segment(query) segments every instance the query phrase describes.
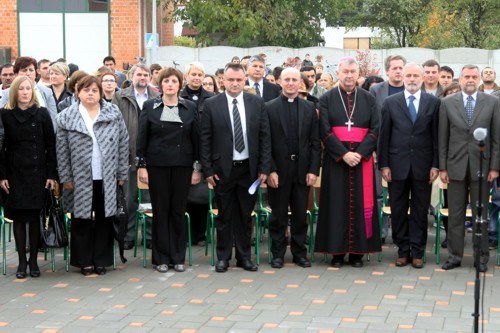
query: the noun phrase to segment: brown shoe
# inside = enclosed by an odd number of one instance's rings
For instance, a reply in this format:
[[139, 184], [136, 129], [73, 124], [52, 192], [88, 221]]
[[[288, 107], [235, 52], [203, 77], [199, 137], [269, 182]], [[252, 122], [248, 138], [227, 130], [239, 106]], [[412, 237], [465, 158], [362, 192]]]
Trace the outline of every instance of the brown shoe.
[[412, 267], [418, 269], [419, 269], [423, 268], [424, 264], [423, 265], [423, 260], [421, 259], [413, 258], [412, 261]]
[[398, 258], [395, 263], [395, 266], [398, 267], [402, 267], [407, 266], [408, 262], [408, 258], [406, 257], [401, 257], [403, 258]]

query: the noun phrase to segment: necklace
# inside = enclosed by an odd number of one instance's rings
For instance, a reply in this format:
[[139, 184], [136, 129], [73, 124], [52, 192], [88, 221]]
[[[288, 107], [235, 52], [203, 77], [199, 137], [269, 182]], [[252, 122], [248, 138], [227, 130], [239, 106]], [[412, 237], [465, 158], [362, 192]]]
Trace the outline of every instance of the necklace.
[[347, 109], [341, 93], [340, 86], [338, 88], [339, 95], [348, 121], [344, 123], [348, 126], [348, 132], [352, 131], [351, 130], [351, 125], [355, 125], [354, 124], [351, 119], [352, 119], [355, 109], [356, 104], [356, 100], [357, 92], [356, 88], [354, 88], [354, 102], [351, 114], [349, 117], [348, 111]]

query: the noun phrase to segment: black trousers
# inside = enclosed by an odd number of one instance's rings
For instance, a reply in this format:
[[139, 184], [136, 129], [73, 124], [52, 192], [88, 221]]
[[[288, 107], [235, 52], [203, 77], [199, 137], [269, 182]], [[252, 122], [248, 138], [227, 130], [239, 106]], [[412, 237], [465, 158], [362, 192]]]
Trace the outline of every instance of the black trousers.
[[[398, 257], [410, 257], [418, 259], [422, 258], [424, 253], [427, 240], [427, 216], [430, 203], [431, 189], [431, 184], [426, 180], [415, 180], [410, 169], [410, 174], [406, 180], [393, 180], [389, 184], [389, 191], [391, 211], [392, 233], [394, 244], [398, 246]], [[408, 208], [410, 208], [410, 214], [408, 214]]]
[[290, 177], [286, 183], [279, 179], [279, 188], [268, 187], [268, 193], [269, 201], [272, 211], [270, 222], [269, 230], [272, 241], [271, 250], [274, 258], [283, 258], [287, 247], [285, 234], [288, 226], [288, 208], [289, 204], [292, 213], [291, 218], [290, 235], [291, 233], [290, 248], [294, 258], [302, 258], [306, 257], [307, 253], [305, 242], [307, 235], [307, 230], [308, 226], [306, 221], [307, 215], [307, 205], [308, 201], [309, 187], [304, 184], [299, 183], [297, 171], [298, 167], [298, 161], [289, 161], [287, 173]]
[[94, 218], [89, 217], [88, 219], [76, 218], [72, 218], [70, 238], [71, 236], [70, 249], [71, 247], [70, 265], [81, 268], [93, 266], [98, 267], [105, 267], [113, 265], [113, 244], [114, 240], [113, 231], [113, 221], [114, 217], [105, 217], [105, 207], [103, 187], [103, 180], [93, 180], [92, 212], [94, 213]]
[[192, 167], [162, 167], [148, 166], [149, 188], [153, 213], [152, 234], [152, 261], [153, 265], [167, 265], [184, 264], [187, 244], [187, 226], [185, 213], [189, 188], [191, 183]]
[[232, 249], [234, 243], [235, 245], [235, 256], [237, 260], [247, 259], [251, 259], [251, 238], [252, 232], [251, 213], [255, 204], [256, 196], [248, 194], [248, 189], [252, 183], [250, 176], [249, 165], [247, 161], [232, 168], [230, 176], [226, 179], [219, 182], [215, 188], [215, 199], [219, 212], [219, 217], [216, 222], [217, 238], [217, 256], [219, 260], [230, 260], [232, 255]]

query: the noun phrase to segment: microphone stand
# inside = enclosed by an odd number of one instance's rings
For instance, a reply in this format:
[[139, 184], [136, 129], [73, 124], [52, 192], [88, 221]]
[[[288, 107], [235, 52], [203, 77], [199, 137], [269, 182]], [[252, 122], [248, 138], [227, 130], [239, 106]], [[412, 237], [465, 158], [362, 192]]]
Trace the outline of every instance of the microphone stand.
[[474, 333], [479, 333], [479, 318], [480, 314], [479, 310], [480, 302], [480, 260], [481, 246], [483, 231], [483, 226], [485, 226], [487, 222], [482, 216], [483, 203], [482, 192], [482, 187], [484, 178], [483, 169], [484, 148], [485, 144], [484, 140], [479, 140], [480, 158], [480, 165], [478, 175], [479, 186], [478, 187], [478, 200], [476, 204], [476, 216], [474, 228], [473, 245], [474, 255], [475, 277], [474, 300], [474, 312], [472, 315], [474, 318]]

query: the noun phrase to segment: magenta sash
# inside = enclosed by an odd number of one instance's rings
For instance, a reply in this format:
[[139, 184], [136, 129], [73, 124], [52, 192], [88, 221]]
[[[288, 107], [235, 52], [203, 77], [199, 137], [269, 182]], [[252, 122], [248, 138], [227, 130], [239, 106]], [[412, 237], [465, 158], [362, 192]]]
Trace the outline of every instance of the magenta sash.
[[[373, 170], [373, 158], [371, 155], [368, 160], [362, 159], [363, 187], [363, 194], [364, 212], [366, 236], [369, 240], [373, 235], [373, 228], [372, 224], [374, 205], [374, 198], [373, 193], [374, 193]], [[335, 126], [331, 127], [331, 131], [340, 141], [347, 142], [362, 142], [369, 130], [366, 128], [351, 127], [351, 131], [348, 131], [346, 126]]]

